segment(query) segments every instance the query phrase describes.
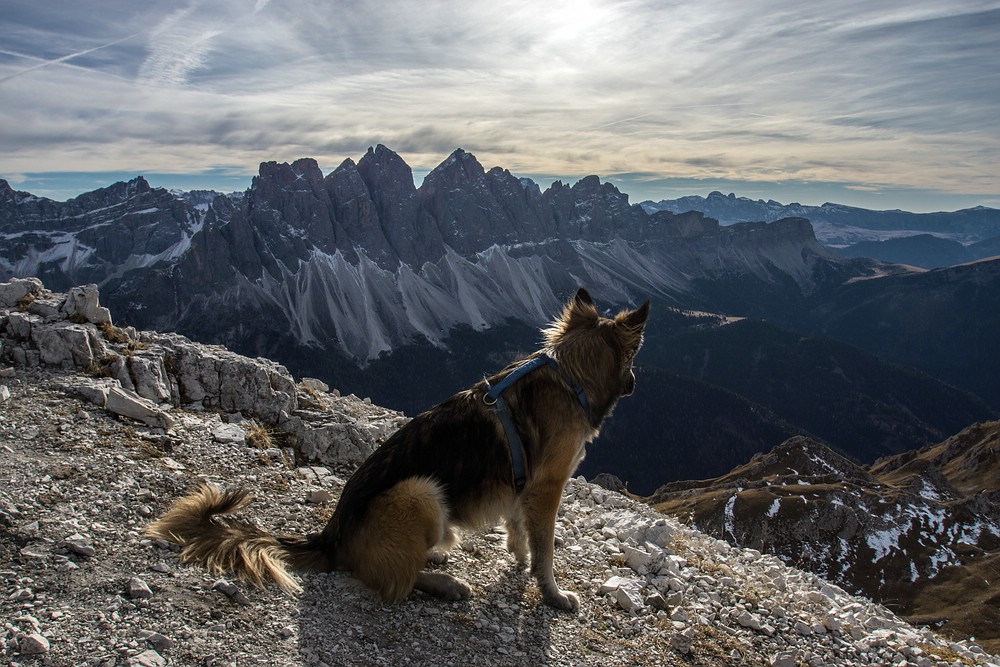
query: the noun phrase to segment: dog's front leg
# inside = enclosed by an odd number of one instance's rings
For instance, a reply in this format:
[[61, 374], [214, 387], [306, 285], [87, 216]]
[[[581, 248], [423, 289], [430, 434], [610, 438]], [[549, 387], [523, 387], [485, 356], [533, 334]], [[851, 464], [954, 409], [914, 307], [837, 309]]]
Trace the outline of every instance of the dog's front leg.
[[579, 599], [574, 593], [559, 589], [555, 581], [553, 567], [554, 533], [555, 521], [564, 483], [557, 480], [539, 480], [524, 490], [522, 502], [524, 523], [527, 529], [529, 546], [531, 554], [531, 570], [540, 588], [545, 602], [553, 607], [574, 612], [579, 609]]
[[519, 566], [524, 568], [528, 563], [528, 553], [527, 538], [525, 537], [524, 520], [519, 507], [517, 510], [510, 516], [505, 521], [507, 533], [507, 548], [514, 556]]

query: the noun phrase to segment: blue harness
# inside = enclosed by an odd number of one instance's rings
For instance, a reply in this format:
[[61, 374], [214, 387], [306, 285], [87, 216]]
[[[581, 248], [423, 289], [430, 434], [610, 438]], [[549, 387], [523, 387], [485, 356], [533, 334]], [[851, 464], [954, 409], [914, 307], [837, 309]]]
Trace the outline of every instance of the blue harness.
[[526, 375], [543, 366], [547, 365], [559, 372], [562, 378], [574, 391], [580, 404], [589, 418], [589, 403], [584, 389], [570, 380], [559, 368], [556, 360], [546, 355], [542, 354], [524, 363], [512, 371], [493, 387], [486, 381], [487, 392], [482, 399], [499, 418], [506, 434], [511, 456], [515, 484], [517, 491], [522, 491], [526, 482], [526, 468], [523, 444], [502, 395], [508, 388]]

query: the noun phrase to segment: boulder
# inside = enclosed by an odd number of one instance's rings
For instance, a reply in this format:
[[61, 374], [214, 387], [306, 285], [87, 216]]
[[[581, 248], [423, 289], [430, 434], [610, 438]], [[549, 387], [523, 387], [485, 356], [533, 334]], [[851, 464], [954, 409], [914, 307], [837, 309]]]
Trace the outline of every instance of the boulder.
[[99, 294], [97, 285], [93, 284], [88, 285], [73, 287], [67, 292], [65, 300], [60, 309], [67, 319], [81, 319], [94, 324], [112, 324], [110, 310], [99, 305]]

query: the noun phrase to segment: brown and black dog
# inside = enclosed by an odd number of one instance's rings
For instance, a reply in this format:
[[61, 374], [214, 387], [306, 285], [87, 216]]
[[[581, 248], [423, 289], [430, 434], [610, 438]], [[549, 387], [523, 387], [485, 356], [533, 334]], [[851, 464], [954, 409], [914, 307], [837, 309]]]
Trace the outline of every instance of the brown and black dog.
[[332, 518], [323, 531], [303, 536], [274, 536], [246, 522], [215, 517], [232, 513], [250, 501], [246, 489], [222, 491], [208, 485], [177, 501], [165, 515], [146, 528], [147, 535], [179, 543], [182, 561], [198, 564], [214, 572], [228, 571], [259, 586], [270, 578], [288, 592], [300, 589], [286, 569], [319, 571], [348, 570], [387, 602], [401, 601], [415, 588], [448, 600], [468, 599], [471, 591], [466, 583], [440, 571], [424, 571], [428, 559], [452, 547], [457, 540], [453, 527], [483, 529], [505, 520], [508, 548], [522, 566], [531, 558], [531, 570], [548, 605], [573, 612], [580, 606], [576, 594], [558, 589], [553, 572], [554, 524], [564, 486], [584, 456], [584, 445], [592, 440], [620, 397], [632, 393], [636, 383], [631, 364], [641, 345], [650, 302], [609, 319], [601, 316], [586, 290], [580, 289], [564, 308], [562, 315], [543, 331], [546, 347], [414, 418], [393, 435], [366, 460], [346, 483]]

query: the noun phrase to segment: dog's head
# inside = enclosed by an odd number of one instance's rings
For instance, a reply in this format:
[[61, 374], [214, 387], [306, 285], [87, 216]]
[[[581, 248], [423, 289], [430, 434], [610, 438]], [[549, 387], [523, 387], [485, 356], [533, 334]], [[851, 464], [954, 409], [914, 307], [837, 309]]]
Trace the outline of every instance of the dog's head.
[[581, 288], [565, 306], [562, 315], [544, 330], [545, 340], [561, 367], [601, 403], [610, 406], [618, 397], [631, 394], [635, 387], [635, 376], [631, 366], [643, 340], [643, 332], [649, 311], [649, 300], [636, 309], [622, 311], [613, 318], [601, 317], [588, 291]]

